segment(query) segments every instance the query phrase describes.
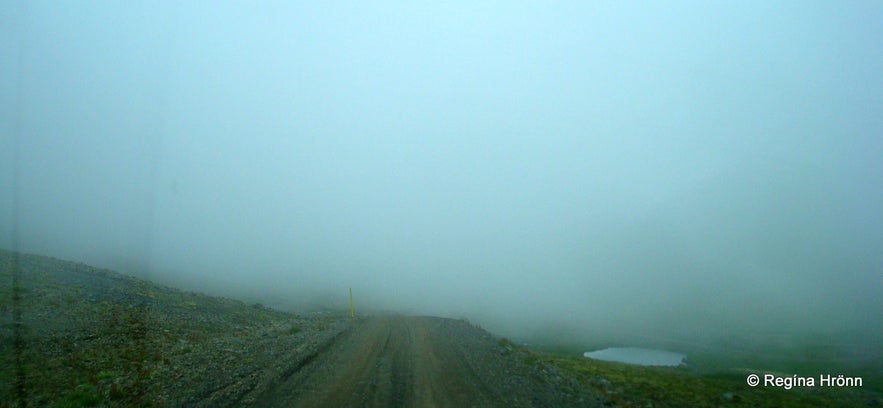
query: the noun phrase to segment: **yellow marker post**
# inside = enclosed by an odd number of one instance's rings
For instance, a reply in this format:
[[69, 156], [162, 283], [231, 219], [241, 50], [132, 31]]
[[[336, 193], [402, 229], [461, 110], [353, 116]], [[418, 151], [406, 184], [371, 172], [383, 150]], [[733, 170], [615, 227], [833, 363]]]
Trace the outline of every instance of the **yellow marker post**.
[[354, 306], [352, 292], [352, 288], [349, 288], [349, 292], [350, 308], [351, 317], [354, 318], [355, 314], [354, 313]]

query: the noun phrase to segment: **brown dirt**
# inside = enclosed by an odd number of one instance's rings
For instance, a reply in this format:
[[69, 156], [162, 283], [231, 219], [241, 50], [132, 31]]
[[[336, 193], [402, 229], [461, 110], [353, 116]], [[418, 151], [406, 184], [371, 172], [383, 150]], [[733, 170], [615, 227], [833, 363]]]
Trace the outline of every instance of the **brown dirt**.
[[441, 407], [504, 406], [599, 406], [600, 402], [577, 383], [568, 380], [552, 369], [533, 362], [528, 352], [496, 339], [465, 321], [428, 317], [383, 316], [361, 320], [305, 365], [277, 384], [260, 398], [257, 405], [272, 407], [306, 406], [313, 407], [354, 407], [437, 406]]

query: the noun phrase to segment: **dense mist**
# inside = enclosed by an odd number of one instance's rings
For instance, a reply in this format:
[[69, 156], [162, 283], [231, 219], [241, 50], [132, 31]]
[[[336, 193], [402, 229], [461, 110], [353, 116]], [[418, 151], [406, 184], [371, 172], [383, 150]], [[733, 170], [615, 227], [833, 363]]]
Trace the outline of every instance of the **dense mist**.
[[622, 2], [413, 4], [409, 2], [294, 4], [288, 2], [202, 3], [12, 1], [0, 16], [0, 247], [84, 262], [188, 289], [258, 301], [281, 308], [346, 308], [348, 288], [353, 288], [358, 311], [465, 317], [503, 335], [607, 339], [715, 343], [719, 338], [848, 337], [878, 351], [883, 337], [883, 159], [883, 2]]

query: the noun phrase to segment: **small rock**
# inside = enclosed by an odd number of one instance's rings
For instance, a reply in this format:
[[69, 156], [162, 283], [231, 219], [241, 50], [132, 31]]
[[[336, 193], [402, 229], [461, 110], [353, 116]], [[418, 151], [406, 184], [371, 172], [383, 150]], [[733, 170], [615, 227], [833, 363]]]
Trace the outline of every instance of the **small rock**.
[[739, 402], [742, 398], [738, 395], [731, 392], [726, 392], [722, 395], [722, 399], [729, 402]]

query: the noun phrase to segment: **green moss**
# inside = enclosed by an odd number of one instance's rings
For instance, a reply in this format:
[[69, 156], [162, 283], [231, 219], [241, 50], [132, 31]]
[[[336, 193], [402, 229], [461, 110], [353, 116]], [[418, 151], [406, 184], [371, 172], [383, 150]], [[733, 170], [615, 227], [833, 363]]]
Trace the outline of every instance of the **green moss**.
[[104, 399], [95, 386], [87, 383], [77, 386], [75, 390], [55, 405], [59, 408], [73, 408], [98, 406]]
[[582, 357], [567, 357], [555, 355], [544, 355], [543, 361], [575, 375], [586, 386], [595, 389], [611, 403], [619, 406], [690, 407], [715, 407], [734, 404], [761, 407], [804, 407], [853, 406], [867, 401], [869, 394], [834, 388], [793, 388], [789, 390], [769, 387], [749, 387], [745, 381], [745, 374], [710, 374], [704, 375], [692, 372], [685, 368], [657, 367], [645, 367], [587, 359]]
[[126, 397], [128, 395], [121, 386], [117, 384], [112, 384], [109, 391], [108, 395], [111, 400], [120, 400]]
[[539, 357], [534, 353], [529, 353], [524, 357], [523, 362], [528, 365], [533, 365], [539, 362]]

